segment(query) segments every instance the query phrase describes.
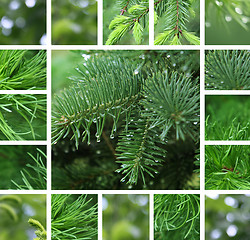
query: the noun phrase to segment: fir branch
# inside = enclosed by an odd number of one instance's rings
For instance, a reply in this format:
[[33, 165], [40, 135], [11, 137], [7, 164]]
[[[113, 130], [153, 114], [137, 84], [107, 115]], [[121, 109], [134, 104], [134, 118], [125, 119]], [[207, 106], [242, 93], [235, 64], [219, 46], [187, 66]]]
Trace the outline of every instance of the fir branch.
[[97, 233], [97, 205], [92, 203], [92, 199], [87, 200], [88, 195], [82, 195], [76, 200], [72, 202], [70, 199], [73, 195], [59, 194], [58, 195], [52, 194], [52, 204], [51, 209], [52, 213], [51, 218], [51, 240], [66, 239], [77, 239], [81, 240], [86, 239], [96, 239]]
[[175, 72], [171, 74], [167, 73], [164, 74], [160, 73], [154, 74], [150, 81], [148, 81], [145, 92], [145, 99], [142, 103], [147, 111], [145, 115], [149, 117], [151, 122], [151, 128], [159, 126], [162, 131], [160, 136], [163, 140], [167, 135], [170, 129], [174, 128], [176, 132], [176, 140], [180, 139], [184, 140], [188, 136], [196, 140], [198, 136], [195, 134], [199, 121], [199, 92], [198, 87], [190, 78], [183, 75], [179, 75]]
[[37, 155], [36, 157], [32, 156], [29, 152], [28, 154], [31, 158], [34, 161], [35, 165], [26, 164], [27, 168], [22, 171], [21, 172], [22, 178], [24, 185], [20, 185], [12, 180], [12, 182], [18, 189], [23, 190], [46, 189], [47, 183], [47, 170], [45, 165], [44, 162], [46, 162], [46, 154], [44, 153], [39, 149], [37, 149]]
[[250, 89], [250, 75], [249, 71], [250, 67], [250, 52], [247, 50], [215, 50], [213, 51], [209, 51], [206, 55], [205, 69], [206, 71], [205, 79], [206, 89], [231, 90], [246, 90]]
[[150, 129], [150, 122], [146, 119], [141, 119], [137, 120], [132, 117], [129, 129], [124, 131], [121, 136], [122, 137], [118, 143], [117, 152], [119, 152], [116, 157], [121, 160], [116, 162], [122, 164], [120, 169], [116, 170], [117, 173], [122, 172], [125, 176], [121, 180], [123, 183], [128, 178], [127, 184], [137, 184], [140, 175], [145, 186], [144, 172], [148, 174], [152, 177], [159, 172], [155, 169], [162, 162], [166, 152], [162, 147], [156, 146], [163, 143], [158, 140], [157, 130], [153, 129]]
[[96, 138], [99, 143], [102, 132], [107, 117], [113, 117], [113, 126], [111, 132], [111, 137], [112, 137], [117, 128], [116, 126], [121, 114], [128, 114], [140, 97], [141, 84], [143, 83], [141, 73], [135, 74], [131, 68], [131, 65], [127, 63], [122, 59], [115, 59], [102, 57], [102, 61], [97, 62], [96, 59], [88, 62], [86, 66], [82, 65], [82, 69], [78, 69], [79, 75], [79, 80], [78, 85], [68, 90], [65, 90], [61, 95], [56, 97], [55, 110], [53, 116], [52, 139], [55, 144], [59, 139], [64, 138], [69, 135], [75, 139], [77, 148], [80, 140], [84, 141], [87, 137], [88, 141], [90, 145], [90, 128], [93, 122], [96, 126]]

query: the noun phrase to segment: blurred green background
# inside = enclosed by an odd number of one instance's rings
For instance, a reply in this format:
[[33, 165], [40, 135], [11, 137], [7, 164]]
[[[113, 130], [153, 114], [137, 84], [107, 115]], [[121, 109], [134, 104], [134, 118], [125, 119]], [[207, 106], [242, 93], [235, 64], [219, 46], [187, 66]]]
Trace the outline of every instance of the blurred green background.
[[217, 239], [224, 240], [250, 240], [250, 194], [243, 194], [239, 195], [235, 194], [207, 194], [206, 198], [205, 207], [205, 220], [206, 240], [213, 240]]
[[[32, 154], [32, 156], [36, 157], [37, 155], [37, 147], [45, 153], [46, 153], [46, 146], [37, 146], [25, 145], [9, 146], [5, 145], [7, 146], [0, 146], [0, 167], [1, 171], [0, 178], [0, 189], [16, 189], [16, 186], [10, 181], [12, 180], [19, 184], [23, 184], [22, 177], [20, 171], [24, 169], [24, 168], [27, 169], [26, 165], [28, 164], [35, 165], [35, 163], [32, 159], [28, 154], [28, 153]], [[30, 169], [30, 167], [28, 172], [33, 173]]]
[[121, 195], [105, 194], [102, 199], [103, 219], [103, 240], [145, 240], [149, 239], [149, 196], [147, 195], [132, 194], [126, 195], [128, 194]]
[[[217, 6], [212, 4], [206, 6], [205, 34], [205, 44], [212, 45], [246, 45], [250, 44], [250, 36], [249, 32], [250, 28], [250, 10], [246, 6], [239, 8], [232, 7], [232, 11], [230, 14], [229, 12], [225, 14], [222, 10], [226, 10], [224, 11], [227, 12], [227, 10], [224, 4], [228, 5], [233, 3], [231, 1], [223, 1], [216, 1]], [[248, 28], [248, 30], [243, 28], [235, 19], [244, 22]], [[242, 4], [246, 4], [247, 0], [242, 0], [242, 3]], [[212, 0], [206, 0], [207, 5]], [[240, 0], [237, 1], [233, 0], [238, 3], [241, 3]], [[225, 9], [220, 10], [219, 6]], [[244, 17], [243, 11], [246, 15]], [[240, 15], [236, 12], [241, 13]]]
[[24, 44], [46, 44], [46, 0], [0, 0], [0, 44], [4, 45], [5, 44], [11, 45]]
[[52, 44], [58, 44], [79, 45], [77, 44], [86, 45], [92, 45], [97, 44], [97, 0], [52, 0]]
[[[20, 204], [12, 200], [7, 200], [1, 201], [1, 197], [5, 195], [0, 194], [0, 240], [32, 240], [36, 237], [35, 232], [37, 230], [28, 223], [29, 217], [39, 221], [46, 229], [46, 195], [36, 194], [17, 194], [13, 196], [19, 198]], [[10, 206], [18, 217], [15, 221], [10, 215], [5, 209], [1, 208], [1, 204], [8, 204], [9, 208]]]

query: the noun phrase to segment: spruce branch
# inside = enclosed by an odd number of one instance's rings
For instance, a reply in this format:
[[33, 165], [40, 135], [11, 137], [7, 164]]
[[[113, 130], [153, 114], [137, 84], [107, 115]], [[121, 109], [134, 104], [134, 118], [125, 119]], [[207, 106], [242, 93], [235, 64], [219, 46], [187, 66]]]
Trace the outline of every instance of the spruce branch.
[[120, 141], [118, 142], [117, 153], [118, 151], [117, 157], [120, 161], [116, 162], [122, 164], [120, 169], [116, 170], [117, 173], [122, 172], [125, 176], [121, 180], [123, 183], [126, 179], [128, 184], [137, 184], [140, 175], [145, 186], [145, 180], [144, 173], [148, 174], [152, 177], [159, 172], [154, 168], [161, 165], [162, 159], [165, 155], [166, 151], [161, 147], [157, 146], [158, 144], [162, 144], [155, 129], [150, 129], [150, 124], [148, 119], [141, 119], [137, 120], [134, 118], [132, 118], [130, 123], [129, 128], [122, 133]]
[[121, 114], [129, 114], [134, 105], [140, 97], [140, 91], [143, 80], [140, 73], [136, 74], [131, 70], [131, 66], [125, 61], [122, 59], [116, 59], [103, 57], [101, 61], [93, 60], [88, 62], [86, 66], [82, 65], [78, 70], [79, 74], [79, 80], [76, 86], [62, 92], [61, 96], [56, 96], [55, 110], [53, 116], [52, 139], [55, 144], [59, 139], [64, 138], [69, 135], [75, 139], [77, 148], [80, 140], [84, 141], [87, 137], [88, 144], [90, 144], [90, 128], [93, 123], [96, 125], [96, 137], [98, 142], [100, 139], [106, 119], [109, 117], [113, 118], [113, 125], [110, 136], [112, 138], [117, 129], [117, 123]]
[[250, 75], [249, 71], [250, 67], [250, 52], [247, 50], [213, 50], [215, 51], [210, 51], [206, 54], [206, 58], [205, 67], [206, 73], [205, 77], [206, 89], [231, 90], [244, 90], [250, 89]]

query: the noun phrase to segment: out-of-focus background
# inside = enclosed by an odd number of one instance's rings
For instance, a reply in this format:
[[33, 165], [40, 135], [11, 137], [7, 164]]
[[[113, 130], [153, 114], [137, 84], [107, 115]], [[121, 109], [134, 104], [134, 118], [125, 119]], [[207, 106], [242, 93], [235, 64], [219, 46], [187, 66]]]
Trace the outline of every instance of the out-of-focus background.
[[79, 45], [77, 44], [86, 45], [92, 45], [97, 44], [97, 0], [52, 0], [52, 44], [58, 44]]
[[17, 45], [28, 44], [30, 45], [35, 44], [39, 44], [43, 45], [46, 44], [46, 0], [0, 0], [0, 44], [5, 45], [5, 44], [12, 45]]
[[206, 199], [205, 209], [206, 217], [205, 225], [206, 233], [206, 240], [214, 240], [218, 239], [223, 240], [250, 240], [250, 194], [243, 194], [239, 195], [235, 194], [207, 194]]
[[[0, 238], [2, 240], [33, 240], [36, 236], [35, 232], [37, 229], [31, 226], [28, 222], [29, 218], [32, 218], [39, 221], [45, 228], [46, 226], [46, 195], [36, 194], [17, 194], [13, 195], [13, 200], [10, 195], [4, 195], [0, 194]], [[13, 210], [13, 216], [1, 206], [2, 204], [9, 205], [7, 206]], [[10, 196], [8, 199], [2, 197]]]
[[103, 196], [102, 202], [103, 216], [103, 240], [145, 240], [149, 239], [149, 195], [139, 195], [131, 194], [127, 195], [125, 194], [119, 195], [107, 194]]

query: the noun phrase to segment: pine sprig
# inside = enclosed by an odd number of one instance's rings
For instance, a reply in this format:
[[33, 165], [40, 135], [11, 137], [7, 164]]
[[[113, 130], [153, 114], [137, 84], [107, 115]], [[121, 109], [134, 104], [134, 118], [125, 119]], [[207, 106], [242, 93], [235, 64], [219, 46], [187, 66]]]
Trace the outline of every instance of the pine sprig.
[[33, 57], [29, 58], [28, 55], [33, 53], [26, 50], [0, 50], [0, 90], [41, 90], [46, 89], [46, 52], [42, 50], [35, 54]]
[[150, 118], [151, 123], [151, 127], [159, 126], [162, 131], [160, 136], [163, 140], [167, 135], [170, 129], [174, 128], [176, 132], [176, 139], [180, 139], [184, 140], [188, 136], [196, 140], [195, 134], [199, 121], [199, 93], [198, 86], [195, 80], [193, 83], [190, 78], [183, 75], [178, 75], [178, 72], [168, 73], [168, 72], [164, 74], [161, 73], [153, 74], [152, 80], [148, 82], [145, 92], [145, 96], [146, 100], [143, 101], [143, 104], [148, 113], [145, 114]]
[[73, 239], [83, 240], [86, 239], [96, 239], [97, 233], [97, 205], [93, 203], [91, 199], [87, 201], [87, 195], [82, 195], [76, 200], [72, 202], [69, 198], [73, 195], [65, 194], [53, 194], [51, 199], [52, 203], [51, 208], [52, 213], [51, 218], [51, 240], [66, 239], [68, 240]]
[[35, 240], [47, 240], [47, 233], [45, 229], [41, 223], [37, 220], [30, 218], [28, 221], [29, 224], [37, 229], [35, 232], [35, 233], [37, 236], [38, 237], [33, 239]]
[[155, 239], [176, 239], [176, 235], [180, 239], [199, 239], [200, 211], [200, 198], [198, 195], [188, 194], [168, 194], [162, 195], [157, 193], [154, 197], [154, 219]]
[[116, 170], [117, 173], [122, 172], [125, 176], [120, 180], [123, 182], [127, 180], [127, 184], [137, 184], [140, 175], [145, 186], [145, 181], [144, 174], [147, 173], [152, 177], [159, 172], [155, 168], [161, 165], [160, 163], [162, 162], [166, 152], [162, 147], [157, 146], [158, 144], [162, 144], [155, 129], [150, 129], [150, 122], [146, 119], [141, 119], [137, 120], [132, 118], [129, 127], [129, 129], [124, 131], [118, 144], [117, 150], [118, 154], [117, 154], [119, 161], [116, 162], [122, 164], [120, 169]]
[[64, 138], [69, 135], [74, 139], [78, 147], [79, 141], [83, 141], [87, 138], [90, 145], [90, 128], [93, 123], [96, 125], [96, 135], [97, 141], [99, 141], [102, 133], [106, 118], [110, 117], [113, 118], [113, 126], [111, 132], [111, 137], [112, 137], [117, 127], [116, 126], [121, 114], [129, 114], [135, 103], [140, 97], [140, 91], [143, 80], [140, 73], [136, 74], [131, 70], [131, 66], [126, 63], [123, 59], [115, 59], [103, 57], [101, 61], [88, 62], [86, 66], [82, 65], [78, 70], [80, 75], [79, 80], [76, 86], [70, 89], [64, 91], [61, 95], [56, 97], [55, 110], [53, 116], [53, 122], [52, 135], [53, 143], [56, 143], [59, 139]]
[[117, 8], [121, 11], [120, 15], [116, 15], [109, 25], [109, 29], [113, 30], [110, 34], [105, 44], [108, 45], [112, 45], [118, 43], [125, 35], [127, 33], [131, 30], [132, 30], [134, 39], [135, 39], [136, 44], [141, 44], [143, 37], [146, 25], [148, 25], [145, 23], [149, 21], [147, 16], [149, 11], [148, 1], [118, 1]]
[[[189, 0], [171, 0], [169, 1], [155, 1], [155, 20], [157, 20], [157, 23], [160, 24], [164, 22], [164, 30], [158, 34], [155, 38], [154, 45], [161, 45], [165, 44], [170, 45], [182, 45], [184, 40], [191, 44], [197, 45], [201, 44], [199, 38], [193, 33], [189, 32], [187, 28], [187, 24], [189, 20], [191, 15], [194, 14], [191, 3], [193, 2]], [[165, 21], [158, 21], [158, 17], [162, 17]], [[158, 27], [156, 23], [156, 27]]]
[[209, 51], [206, 56], [206, 60], [205, 67], [206, 73], [205, 77], [206, 89], [231, 90], [246, 90], [250, 89], [250, 75], [249, 71], [250, 67], [250, 52], [247, 50], [216, 50], [212, 51]]
[[45, 163], [47, 158], [45, 153], [39, 149], [37, 149], [37, 155], [36, 157], [32, 156], [29, 152], [28, 154], [34, 162], [35, 163], [34, 165], [28, 164], [27, 163], [27, 168], [22, 171], [21, 170], [22, 179], [24, 184], [22, 185], [21, 185], [17, 183], [12, 180], [12, 182], [18, 189], [23, 190], [46, 189], [47, 183], [47, 171]]

